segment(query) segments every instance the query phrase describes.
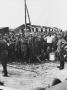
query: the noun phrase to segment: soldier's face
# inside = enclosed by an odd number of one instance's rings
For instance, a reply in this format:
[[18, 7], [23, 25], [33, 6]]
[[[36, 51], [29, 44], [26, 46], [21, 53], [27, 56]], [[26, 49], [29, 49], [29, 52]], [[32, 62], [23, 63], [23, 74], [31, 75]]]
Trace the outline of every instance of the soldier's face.
[[61, 36], [57, 37], [60, 39], [63, 37]]

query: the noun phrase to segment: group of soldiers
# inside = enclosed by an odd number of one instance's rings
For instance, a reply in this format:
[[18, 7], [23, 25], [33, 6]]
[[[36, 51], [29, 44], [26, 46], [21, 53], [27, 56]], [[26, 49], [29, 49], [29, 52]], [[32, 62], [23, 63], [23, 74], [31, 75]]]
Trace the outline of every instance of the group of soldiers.
[[7, 69], [7, 64], [9, 61], [10, 56], [13, 54], [17, 57], [17, 59], [23, 62], [28, 62], [32, 63], [30, 62], [34, 63], [38, 61], [37, 60], [39, 61], [41, 59], [38, 59], [38, 57], [41, 53], [42, 52], [43, 53], [44, 52], [43, 49], [46, 50], [46, 48], [44, 49], [45, 44], [44, 43], [42, 38], [38, 39], [40, 38], [30, 37], [27, 39], [23, 37], [24, 38], [19, 37], [16, 41], [17, 42], [8, 43], [6, 39], [1, 37], [0, 40], [0, 61], [2, 65], [3, 69], [3, 72], [4, 76], [8, 76]]
[[62, 69], [64, 69], [65, 60], [67, 56], [67, 43], [63, 36], [60, 35], [59, 39], [57, 41], [57, 37], [55, 37], [55, 41], [54, 41], [51, 43], [47, 43], [47, 42], [44, 38], [43, 36], [39, 37], [32, 37], [32, 36], [27, 38], [23, 37], [22, 38], [20, 37], [14, 42], [10, 43], [9, 44], [5, 38], [0, 38], [0, 61], [3, 67], [3, 70], [4, 76], [8, 76], [7, 69], [7, 63], [9, 62], [9, 58], [10, 58], [12, 54], [17, 57], [18, 61], [30, 63], [34, 63], [39, 62], [41, 63], [41, 61], [45, 61], [45, 59], [49, 60], [49, 53], [53, 51], [57, 54], [55, 55], [59, 58], [57, 58], [60, 62], [60, 66], [57, 67], [61, 70]]

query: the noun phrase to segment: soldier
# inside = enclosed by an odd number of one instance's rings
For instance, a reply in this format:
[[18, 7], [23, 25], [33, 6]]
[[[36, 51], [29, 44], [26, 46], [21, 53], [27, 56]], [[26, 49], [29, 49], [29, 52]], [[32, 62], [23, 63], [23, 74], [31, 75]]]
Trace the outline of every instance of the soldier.
[[59, 55], [60, 62], [60, 66], [57, 67], [61, 70], [62, 69], [64, 69], [64, 60], [65, 62], [64, 58], [65, 60], [63, 53], [64, 55], [64, 47], [66, 43], [65, 39], [61, 36], [60, 37], [58, 42], [58, 46], [57, 51]]
[[8, 76], [7, 73], [7, 67], [8, 55], [8, 47], [7, 43], [3, 40], [0, 40], [0, 61], [3, 67], [3, 70], [4, 76]]
[[16, 40], [15, 46], [15, 50], [16, 54], [15, 52], [17, 58], [19, 59], [17, 60], [21, 60], [21, 55], [22, 57], [21, 52], [21, 38], [18, 38], [18, 40]]

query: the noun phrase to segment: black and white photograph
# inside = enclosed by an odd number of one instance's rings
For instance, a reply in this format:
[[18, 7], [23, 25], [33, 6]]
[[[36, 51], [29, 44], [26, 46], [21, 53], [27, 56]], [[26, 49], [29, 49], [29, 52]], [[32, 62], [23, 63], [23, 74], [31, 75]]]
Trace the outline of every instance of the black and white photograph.
[[0, 90], [67, 90], [67, 0], [0, 0]]

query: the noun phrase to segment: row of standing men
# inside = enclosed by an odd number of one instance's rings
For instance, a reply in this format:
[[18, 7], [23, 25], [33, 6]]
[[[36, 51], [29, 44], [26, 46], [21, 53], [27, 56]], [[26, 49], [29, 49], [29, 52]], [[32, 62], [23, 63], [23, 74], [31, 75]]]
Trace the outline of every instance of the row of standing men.
[[[46, 42], [43, 38], [44, 37], [38, 38], [35, 37], [31, 38], [27, 39], [29, 40], [19, 38], [15, 43], [12, 43], [8, 46], [7, 42], [3, 39], [4, 40], [0, 40], [0, 61], [3, 67], [3, 70], [4, 76], [7, 76], [7, 64], [9, 61], [9, 57], [10, 59], [11, 54], [15, 54], [13, 55], [16, 56], [18, 59], [19, 60], [23, 62], [27, 62], [32, 63], [40, 62], [40, 64], [42, 60], [49, 59], [49, 54], [51, 51], [55, 51], [59, 54], [57, 54], [59, 58], [60, 62], [60, 64], [59, 68], [62, 69], [64, 68], [64, 60], [66, 57], [67, 53], [66, 49], [67, 51], [67, 44], [65, 40], [61, 37], [60, 38], [58, 41], [58, 44], [56, 41], [52, 43], [51, 44]], [[65, 46], [65, 50], [64, 52], [64, 48]]]

